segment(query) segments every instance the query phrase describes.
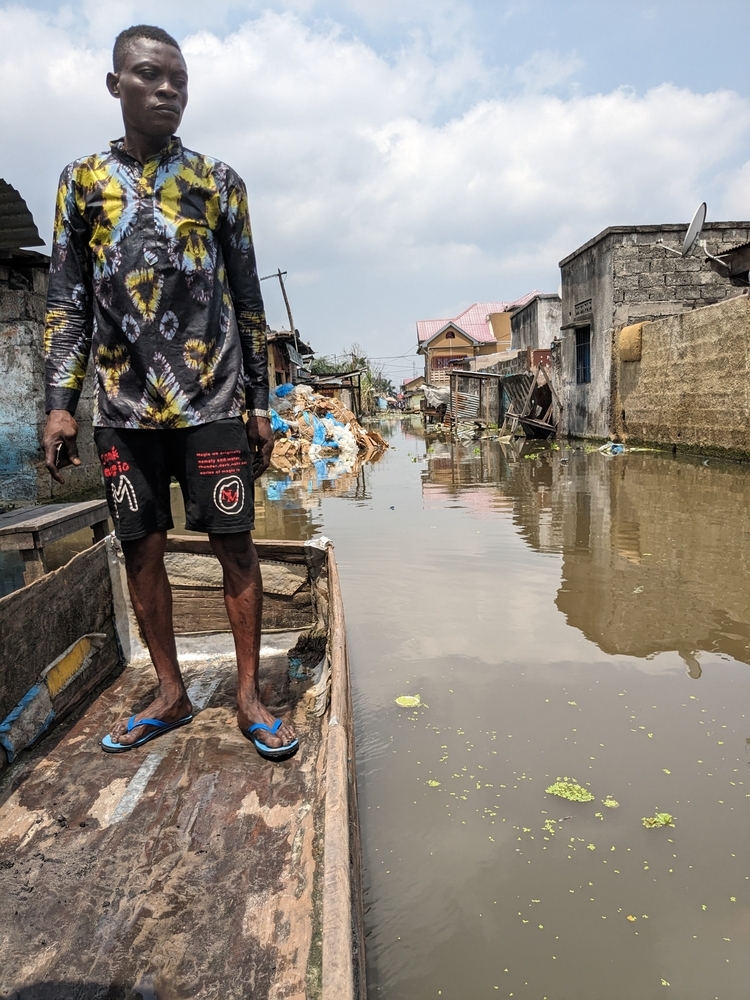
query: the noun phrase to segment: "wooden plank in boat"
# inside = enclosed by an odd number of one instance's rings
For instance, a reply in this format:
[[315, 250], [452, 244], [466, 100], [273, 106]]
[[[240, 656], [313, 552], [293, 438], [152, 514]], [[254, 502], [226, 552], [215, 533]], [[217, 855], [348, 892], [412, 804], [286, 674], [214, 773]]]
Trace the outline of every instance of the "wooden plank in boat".
[[[306, 559], [305, 547], [303, 543], [292, 541], [280, 541], [254, 540], [255, 547], [261, 560], [282, 561], [297, 563], [304, 563]], [[167, 542], [167, 552], [181, 552], [201, 554], [213, 554], [208, 538], [200, 535], [168, 535]]]
[[[207, 631], [226, 631], [230, 628], [224, 602], [223, 591], [218, 588], [187, 588], [173, 585], [173, 620], [176, 634]], [[305, 586], [291, 597], [263, 593], [262, 630], [286, 629], [291, 630], [309, 628], [314, 622], [313, 604], [309, 585]]]
[[0, 599], [0, 720], [4, 719], [26, 693], [44, 669], [78, 638], [86, 633], [104, 632], [112, 616], [112, 593], [104, 541], [76, 556], [66, 565], [29, 585]]

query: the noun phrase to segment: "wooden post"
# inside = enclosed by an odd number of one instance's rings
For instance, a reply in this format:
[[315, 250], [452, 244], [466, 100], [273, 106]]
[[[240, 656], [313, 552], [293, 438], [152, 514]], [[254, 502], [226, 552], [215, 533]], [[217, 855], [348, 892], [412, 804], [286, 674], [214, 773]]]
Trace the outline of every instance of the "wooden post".
[[21, 549], [20, 554], [24, 562], [24, 580], [27, 585], [47, 574], [47, 567], [46, 560], [43, 548], [34, 548], [32, 549]]
[[94, 523], [92, 527], [93, 540], [94, 544], [105, 538], [108, 533], [108, 522], [105, 518], [105, 520]]

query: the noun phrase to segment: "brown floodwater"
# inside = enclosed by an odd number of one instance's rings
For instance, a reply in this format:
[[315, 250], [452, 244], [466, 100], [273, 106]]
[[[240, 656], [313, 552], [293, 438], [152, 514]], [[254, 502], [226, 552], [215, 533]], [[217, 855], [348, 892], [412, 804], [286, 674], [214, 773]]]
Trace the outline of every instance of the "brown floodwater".
[[[299, 482], [279, 481], [261, 512], [258, 528], [269, 535], [302, 538], [320, 530], [335, 541], [342, 578], [352, 662], [366, 893], [370, 995], [395, 1000], [468, 1000], [503, 997], [556, 1000], [746, 999], [750, 975], [750, 468], [653, 452], [607, 457], [592, 449], [516, 450], [489, 440], [464, 446], [425, 441], [419, 425], [390, 426], [392, 448], [378, 464], [328, 483], [308, 472]], [[595, 794], [592, 802], [569, 802], [544, 792], [557, 778], [572, 778]], [[642, 818], [671, 813], [675, 826], [644, 829]], [[396, 697], [419, 694], [423, 708], [400, 709]]]
[[[471, 1000], [506, 996], [526, 1000], [747, 1000], [750, 969], [750, 467], [649, 451], [612, 457], [578, 446], [512, 448], [489, 440], [460, 446], [425, 439], [418, 422], [378, 424], [393, 446], [380, 461], [351, 474], [320, 466], [291, 479], [267, 476], [258, 497], [258, 536], [303, 539], [321, 531], [335, 541], [346, 610], [353, 680], [363, 851], [370, 997], [391, 1000]], [[570, 802], [545, 792], [559, 777], [574, 780], [594, 794], [593, 802]], [[674, 826], [646, 829], [641, 820], [660, 812], [672, 814]], [[420, 695], [421, 708], [400, 708], [395, 698]]]

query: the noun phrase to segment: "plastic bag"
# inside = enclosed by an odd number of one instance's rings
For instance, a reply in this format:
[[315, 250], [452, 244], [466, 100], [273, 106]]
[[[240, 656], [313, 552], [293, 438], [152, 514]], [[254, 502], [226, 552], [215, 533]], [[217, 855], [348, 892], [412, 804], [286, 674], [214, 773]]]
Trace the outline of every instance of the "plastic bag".
[[285, 433], [289, 428], [289, 424], [282, 418], [279, 415], [272, 407], [270, 411], [271, 428], [274, 433], [279, 432]]

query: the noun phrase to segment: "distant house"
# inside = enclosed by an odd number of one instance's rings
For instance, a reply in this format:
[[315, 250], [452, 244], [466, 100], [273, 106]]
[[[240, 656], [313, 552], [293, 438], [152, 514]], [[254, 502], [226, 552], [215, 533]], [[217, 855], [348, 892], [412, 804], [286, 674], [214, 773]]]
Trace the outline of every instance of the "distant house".
[[[681, 224], [609, 227], [560, 261], [562, 289], [562, 322], [559, 348], [554, 351], [557, 383], [564, 401], [560, 432], [573, 436], [606, 438], [613, 429], [613, 351], [619, 331], [627, 326], [686, 312], [742, 294], [743, 290], [714, 269], [711, 261], [701, 249], [684, 258], [665, 249], [664, 244], [678, 250], [687, 229]], [[750, 222], [707, 222], [701, 234], [711, 255], [719, 255], [750, 241]]]
[[305, 359], [311, 357], [314, 353], [311, 348], [300, 340], [298, 330], [293, 334], [287, 330], [274, 331], [269, 329], [267, 333], [267, 344], [269, 384], [272, 388], [279, 385], [298, 382], [298, 372], [307, 372]]
[[535, 293], [527, 303], [516, 310], [511, 317], [511, 350], [521, 350], [529, 348], [533, 351], [549, 348], [554, 339], [559, 338], [562, 321], [562, 301], [557, 293]]
[[449, 372], [452, 367], [474, 357], [504, 352], [511, 349], [511, 314], [538, 293], [533, 292], [514, 302], [485, 302], [475, 303], [455, 318], [449, 319], [421, 320], [417, 322], [417, 353], [425, 357], [425, 381], [433, 385], [448, 385]]
[[422, 375], [409, 379], [405, 379], [402, 386], [402, 391], [404, 399], [404, 409], [408, 411], [420, 411], [422, 401], [424, 397], [423, 387], [425, 383], [425, 379]]

